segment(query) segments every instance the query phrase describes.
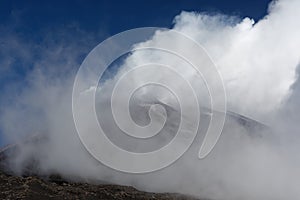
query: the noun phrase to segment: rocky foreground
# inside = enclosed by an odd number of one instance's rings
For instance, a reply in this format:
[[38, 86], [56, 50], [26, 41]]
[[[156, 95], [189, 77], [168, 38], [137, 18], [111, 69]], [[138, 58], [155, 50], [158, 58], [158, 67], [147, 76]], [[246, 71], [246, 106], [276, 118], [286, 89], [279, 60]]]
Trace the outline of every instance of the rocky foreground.
[[35, 176], [22, 177], [10, 175], [0, 171], [0, 199], [9, 199], [13, 200], [17, 199], [32, 200], [55, 199], [59, 200], [64, 199], [80, 199], [91, 200], [95, 199], [108, 200], [112, 199], [115, 200], [129, 200], [133, 199], [150, 200], [195, 200], [195, 198], [177, 194], [164, 193], [162, 194], [150, 193], [139, 191], [132, 187], [127, 186], [109, 185], [93, 185], [85, 183], [72, 183], [61, 180], [57, 181], [43, 179]]
[[[41, 177], [32, 174], [35, 174], [33, 168], [29, 167], [27, 172], [25, 172], [26, 176], [21, 176], [11, 175], [13, 174], [9, 169], [7, 158], [14, 153], [18, 153], [18, 147], [15, 143], [14, 145], [9, 145], [1, 149], [0, 150], [0, 200], [8, 199], [13, 200], [17, 199], [21, 200], [44, 200], [48, 199], [57, 200], [67, 199], [102, 200], [136, 200], [134, 199], [146, 200], [196, 200], [196, 198], [179, 194], [163, 193], [152, 193], [140, 191], [130, 186], [124, 186], [104, 184], [93, 184], [74, 182], [64, 180], [60, 175], [53, 175], [46, 177]], [[31, 142], [36, 140], [36, 138], [28, 140]]]

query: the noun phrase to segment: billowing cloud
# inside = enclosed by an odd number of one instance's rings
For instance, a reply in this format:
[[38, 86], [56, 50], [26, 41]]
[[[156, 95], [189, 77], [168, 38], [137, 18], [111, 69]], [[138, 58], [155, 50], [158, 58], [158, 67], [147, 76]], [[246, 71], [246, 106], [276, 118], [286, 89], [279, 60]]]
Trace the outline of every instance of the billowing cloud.
[[[295, 156], [299, 149], [298, 114], [294, 112], [298, 106], [299, 97], [298, 92], [297, 67], [299, 63], [300, 29], [299, 22], [300, 16], [298, 10], [300, 2], [296, 0], [282, 0], [271, 3], [268, 15], [256, 23], [250, 18], [240, 19], [235, 17], [220, 15], [214, 15], [192, 12], [183, 12], [175, 17], [173, 29], [187, 35], [204, 47], [215, 63], [224, 81], [228, 101], [229, 109], [261, 121], [266, 121], [273, 130], [268, 136], [263, 133], [258, 137], [249, 134], [245, 128], [235, 121], [228, 121], [220, 141], [210, 156], [206, 159], [199, 161], [194, 153], [199, 149], [198, 139], [188, 153], [171, 167], [151, 174], [135, 175], [119, 173], [106, 167], [93, 159], [84, 148], [77, 135], [72, 115], [72, 87], [76, 71], [82, 58], [95, 43], [96, 37], [85, 32], [53, 35], [39, 45], [29, 45], [17, 36], [6, 37], [10, 42], [12, 50], [18, 53], [21, 61], [25, 60], [31, 67], [26, 68], [25, 78], [14, 83], [14, 89], [7, 87], [3, 92], [1, 100], [0, 127], [4, 135], [14, 141], [21, 141], [25, 136], [37, 134], [42, 136], [38, 144], [22, 143], [20, 153], [11, 158], [10, 168], [17, 173], [22, 173], [33, 157], [38, 163], [38, 173], [45, 175], [59, 173], [68, 178], [86, 181], [104, 181], [135, 186], [144, 190], [159, 192], [180, 192], [198, 196], [216, 199], [299, 199], [299, 170], [300, 160]], [[118, 78], [129, 69], [144, 62], [165, 62], [181, 71], [183, 76], [193, 81], [201, 96], [206, 97], [205, 86], [184, 63], [165, 53], [143, 51], [130, 54], [123, 62], [121, 68], [114, 69], [107, 80], [100, 84], [98, 102], [99, 118], [111, 116], [108, 105], [109, 99], [109, 91]], [[166, 122], [169, 126], [164, 129], [165, 135], [154, 141], [154, 145], [145, 144], [129, 146], [131, 141], [117, 135], [122, 133], [110, 119], [105, 122], [106, 130], [115, 130], [115, 135], [109, 136], [112, 141], [129, 150], [145, 151], [169, 142], [178, 121], [177, 115], [171, 115], [171, 120]], [[185, 50], [191, 54], [195, 53], [168, 35], [168, 30], [157, 32], [150, 40], [135, 45], [142, 47], [147, 43], [165, 43]], [[161, 90], [150, 88], [140, 93], [176, 108], [170, 97]], [[132, 116], [138, 124], [146, 125], [149, 119], [146, 108], [137, 107]], [[3, 59], [1, 64], [6, 71], [18, 64], [9, 59]], [[144, 76], [154, 76], [172, 81], [171, 77], [158, 72], [155, 74], [144, 74]], [[136, 76], [133, 80], [137, 85], [143, 76]], [[9, 54], [1, 53], [6, 58]]]

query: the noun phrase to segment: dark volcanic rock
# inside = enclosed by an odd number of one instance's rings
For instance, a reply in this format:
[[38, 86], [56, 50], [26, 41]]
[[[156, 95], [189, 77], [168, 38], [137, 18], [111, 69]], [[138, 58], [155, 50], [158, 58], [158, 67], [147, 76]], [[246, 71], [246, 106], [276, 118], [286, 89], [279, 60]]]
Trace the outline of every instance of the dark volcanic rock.
[[118, 200], [129, 200], [133, 199], [150, 200], [159, 200], [157, 199], [166, 200], [180, 200], [178, 199], [187, 200], [191, 200], [195, 199], [195, 198], [177, 194], [172, 194], [166, 193], [162, 194], [150, 193], [139, 191], [132, 187], [127, 186], [109, 185], [93, 185], [85, 183], [72, 183], [61, 181], [58, 182], [48, 181], [35, 176], [21, 177], [9, 175], [3, 172], [0, 172], [0, 199], [25, 199], [32, 200], [55, 199], [59, 200], [64, 199], [82, 199], [91, 200], [95, 199], [107, 200], [111, 199]]
[[32, 200], [55, 199], [59, 200], [64, 199], [80, 199], [91, 200], [95, 199], [108, 200], [112, 199], [117, 200], [129, 200], [133, 199], [150, 200], [158, 199], [167, 200], [194, 200], [195, 198], [178, 194], [164, 193], [160, 194], [154, 193], [143, 192], [129, 186], [111, 185], [103, 184], [99, 185], [93, 184], [66, 181], [59, 174], [54, 174], [47, 177], [40, 177], [35, 175], [32, 167], [27, 171], [23, 172], [23, 176], [11, 175], [14, 173], [9, 170], [9, 166], [7, 164], [7, 156], [18, 151], [18, 145], [10, 145], [0, 150], [0, 199], [12, 199], [10, 200], [21, 199]]

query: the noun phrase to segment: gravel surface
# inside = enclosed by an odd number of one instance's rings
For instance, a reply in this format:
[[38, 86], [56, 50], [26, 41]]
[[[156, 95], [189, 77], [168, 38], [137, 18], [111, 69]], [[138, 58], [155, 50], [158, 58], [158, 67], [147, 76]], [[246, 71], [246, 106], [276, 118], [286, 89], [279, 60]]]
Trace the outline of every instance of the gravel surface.
[[150, 193], [139, 191], [132, 187], [127, 186], [111, 185], [95, 185], [84, 183], [73, 183], [62, 181], [63, 180], [57, 181], [46, 180], [35, 176], [22, 177], [10, 175], [0, 171], [0, 199], [9, 199], [13, 200], [18, 199], [34, 200], [55, 199], [59, 200], [64, 199], [80, 199], [91, 200], [95, 199], [107, 200], [111, 199], [118, 200], [129, 200], [133, 199], [150, 200], [159, 200], [157, 199], [166, 200], [195, 200], [195, 198], [182, 195], [178, 194], [162, 193], [161, 194], [155, 193]]

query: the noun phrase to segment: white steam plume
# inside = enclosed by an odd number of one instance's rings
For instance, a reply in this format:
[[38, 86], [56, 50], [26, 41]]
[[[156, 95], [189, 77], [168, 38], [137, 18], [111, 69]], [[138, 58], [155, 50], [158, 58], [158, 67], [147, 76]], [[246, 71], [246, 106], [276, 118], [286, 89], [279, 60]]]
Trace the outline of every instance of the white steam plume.
[[[248, 18], [241, 20], [235, 17], [187, 12], [183, 12], [174, 19], [174, 29], [187, 35], [203, 45], [216, 64], [224, 80], [230, 110], [267, 122], [272, 129], [272, 134], [255, 137], [234, 120], [228, 120], [222, 137], [210, 156], [204, 160], [198, 161], [196, 152], [200, 143], [199, 138], [186, 155], [169, 168], [151, 174], [139, 175], [122, 174], [112, 170], [95, 161], [85, 150], [78, 138], [72, 117], [71, 102], [72, 85], [75, 73], [74, 68], [78, 66], [77, 58], [91, 46], [83, 48], [84, 40], [74, 45], [68, 41], [58, 46], [53, 42], [50, 49], [37, 46], [25, 45], [17, 39], [11, 39], [15, 52], [19, 52], [22, 59], [34, 63], [32, 68], [26, 77], [26, 85], [22, 82], [16, 83], [13, 91], [6, 89], [1, 102], [0, 128], [7, 138], [21, 138], [25, 135], [39, 133], [46, 137], [38, 144], [26, 143], [21, 146], [22, 150], [19, 154], [11, 158], [11, 168], [21, 174], [27, 162], [33, 157], [39, 162], [38, 172], [44, 174], [59, 173], [68, 178], [80, 178], [87, 181], [92, 180], [132, 185], [144, 190], [160, 192], [178, 192], [215, 199], [298, 199], [300, 195], [298, 187], [300, 181], [298, 148], [300, 141], [298, 124], [299, 114], [298, 73], [300, 38], [300, 16], [299, 12], [300, 0], [281, 0], [271, 3], [268, 15], [256, 23]], [[164, 61], [181, 70], [184, 75], [194, 81], [202, 96], [203, 83], [197, 81], [192, 72], [188, 70], [175, 59], [170, 59], [170, 55], [145, 51], [134, 53], [127, 57], [121, 69], [101, 86], [99, 93], [99, 118], [109, 116], [107, 104], [109, 90], [120, 75], [131, 67], [146, 61], [157, 62]], [[178, 48], [185, 48], [184, 44], [179, 44], [168, 36], [168, 31], [157, 32], [148, 43], [166, 43]], [[175, 114], [164, 131], [166, 136], [152, 141], [156, 147], [169, 140], [178, 119]], [[111, 140], [130, 150], [152, 150], [153, 146], [138, 145], [130, 149], [128, 141], [118, 135], [112, 135]], [[153, 96], [168, 104], [169, 97], [164, 93], [151, 88], [146, 91], [147, 96]], [[138, 115], [132, 118], [141, 118], [137, 122], [143, 124], [148, 119], [143, 108], [137, 107]], [[40, 52], [41, 58], [37, 61], [26, 52]], [[105, 128], [118, 131], [111, 121], [107, 121]], [[7, 66], [12, 62], [8, 59], [3, 59], [0, 65]], [[77, 38], [89, 35], [81, 32]], [[138, 84], [141, 77], [137, 77], [134, 81]], [[161, 78], [169, 78], [160, 73]], [[146, 74], [151, 77], [158, 74]], [[1, 68], [7, 71], [9, 67]], [[145, 43], [137, 44], [142, 47]]]

